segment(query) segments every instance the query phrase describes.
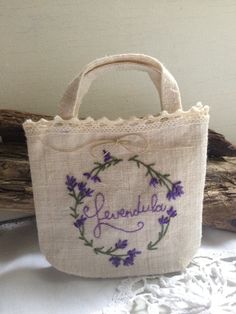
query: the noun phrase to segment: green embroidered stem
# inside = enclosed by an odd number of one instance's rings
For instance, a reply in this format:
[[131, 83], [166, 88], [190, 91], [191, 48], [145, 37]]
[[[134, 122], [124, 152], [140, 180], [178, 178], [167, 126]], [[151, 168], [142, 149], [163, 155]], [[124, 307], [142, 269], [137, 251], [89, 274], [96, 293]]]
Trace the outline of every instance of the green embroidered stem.
[[128, 253], [124, 254], [112, 254], [118, 250], [118, 248], [115, 248], [111, 247], [108, 249], [102, 250], [105, 248], [103, 247], [93, 247], [93, 240], [89, 240], [86, 238], [84, 233], [85, 233], [84, 225], [79, 228], [80, 235], [79, 239], [80, 239], [84, 241], [84, 245], [93, 248], [94, 252], [97, 254], [101, 254], [106, 255], [112, 257], [118, 257], [122, 260], [124, 259], [121, 257], [127, 257], [128, 255]]
[[85, 237], [84, 232], [85, 232], [84, 227], [84, 225], [82, 226], [79, 228], [78, 227], [80, 234], [79, 240], [80, 239], [84, 241], [84, 245], [93, 248], [93, 240], [89, 240]]
[[104, 247], [93, 247], [93, 240], [88, 240], [85, 236], [85, 232], [84, 225], [79, 228], [80, 235], [79, 239], [83, 240], [84, 241], [84, 245], [93, 248], [93, 249], [96, 254], [100, 254], [116, 257], [120, 257], [121, 260], [123, 260], [122, 257], [126, 257], [128, 256], [127, 252], [126, 254], [112, 254], [118, 250], [118, 248], [116, 248], [110, 247], [110, 248], [106, 250], [106, 248], [104, 251]]
[[[77, 209], [80, 204], [82, 204], [84, 203], [80, 201], [85, 197], [85, 195], [81, 195], [81, 193], [77, 194], [79, 195], [77, 197], [76, 194], [74, 190], [72, 191], [74, 192], [69, 194], [75, 199], [75, 203], [74, 207], [70, 207], [74, 214], [71, 214], [72, 217], [76, 220], [79, 216], [78, 212], [77, 214]], [[93, 247], [93, 240], [89, 240], [85, 237], [84, 233], [85, 233], [84, 225], [83, 225], [79, 228], [80, 235], [79, 239], [83, 240], [84, 241], [84, 245], [87, 246]]]
[[[141, 165], [146, 168], [147, 172], [146, 171], [146, 176], [150, 175], [151, 179], [153, 178], [157, 178], [159, 181], [161, 186], [163, 183], [170, 192], [173, 185], [172, 181], [168, 179], [169, 174], [164, 174], [164, 175], [154, 169], [153, 166], [155, 165], [154, 163], [150, 164], [147, 164], [142, 161], [138, 159], [138, 155], [136, 155], [128, 159], [128, 161], [135, 161], [139, 169]], [[170, 186], [168, 184], [169, 182]]]
[[119, 159], [113, 156], [112, 155], [110, 160], [103, 163], [98, 162], [94, 162], [94, 164], [98, 166], [94, 167], [89, 173], [91, 177], [93, 175], [96, 176], [102, 171], [103, 171], [113, 165], [113, 166], [119, 163], [120, 162], [124, 160], [120, 159]]
[[103, 252], [104, 247], [99, 247], [101, 248], [94, 248], [94, 251], [97, 255], [98, 253], [111, 256], [116, 257], [120, 257], [122, 260], [122, 257], [126, 257], [128, 256], [127, 252], [126, 254], [113, 254], [114, 252], [118, 250], [118, 248], [114, 248], [110, 247], [110, 248], [104, 251]]
[[163, 224], [161, 226], [161, 231], [159, 232], [159, 236], [157, 240], [153, 243], [151, 240], [148, 244], [147, 247], [148, 250], [156, 250], [159, 248], [155, 246], [160, 242], [167, 232], [170, 222], [170, 219], [168, 223], [165, 228]]
[[164, 237], [167, 232], [168, 229], [170, 224], [170, 220], [166, 227], [162, 237]]
[[73, 197], [75, 200], [75, 204], [73, 208], [71, 205], [70, 209], [72, 210], [73, 214], [70, 214], [72, 217], [76, 219], [77, 217], [78, 219], [79, 214], [77, 213], [77, 209], [80, 204], [83, 204], [82, 199], [85, 198], [85, 195], [81, 195], [81, 193], [77, 194], [79, 195], [77, 197], [76, 194], [74, 190], [74, 188], [71, 194], [70, 192], [69, 195]]

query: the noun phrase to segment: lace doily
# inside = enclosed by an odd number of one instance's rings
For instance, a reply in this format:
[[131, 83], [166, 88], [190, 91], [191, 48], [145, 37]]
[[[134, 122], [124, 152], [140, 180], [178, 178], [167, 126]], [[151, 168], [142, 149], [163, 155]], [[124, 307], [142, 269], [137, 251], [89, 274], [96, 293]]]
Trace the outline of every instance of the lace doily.
[[145, 314], [143, 313], [153, 314], [230, 314], [236, 313], [236, 251], [232, 252], [212, 253], [202, 252], [194, 257], [190, 264], [184, 272], [165, 275], [124, 279], [118, 287], [111, 304], [98, 314]]

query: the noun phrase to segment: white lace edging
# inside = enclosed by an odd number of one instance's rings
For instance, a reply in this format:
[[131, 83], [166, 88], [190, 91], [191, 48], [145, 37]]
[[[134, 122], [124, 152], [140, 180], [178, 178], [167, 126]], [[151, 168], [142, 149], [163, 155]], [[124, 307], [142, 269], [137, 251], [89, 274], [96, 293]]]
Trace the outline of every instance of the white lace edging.
[[202, 121], [208, 121], [209, 115], [209, 107], [199, 103], [187, 111], [184, 111], [180, 109], [173, 113], [168, 113], [167, 111], [163, 111], [158, 115], [149, 115], [139, 118], [135, 116], [128, 119], [119, 118], [115, 120], [110, 120], [105, 117], [95, 120], [93, 118], [89, 117], [83, 120], [77, 118], [73, 118], [68, 120], [63, 120], [60, 116], [55, 116], [53, 120], [40, 119], [39, 121], [35, 122], [30, 119], [25, 121], [23, 126], [27, 136], [48, 132], [52, 133], [77, 132], [89, 132], [93, 131], [110, 132], [120, 132], [124, 131], [127, 132], [144, 131], [150, 129], [163, 127], [171, 125], [182, 125], [186, 123], [199, 123]]
[[117, 288], [111, 304], [98, 313], [103, 314], [123, 314], [138, 313], [161, 314], [167, 313], [170, 314], [230, 314], [236, 313], [236, 251], [225, 251], [220, 253], [212, 252], [202, 252], [200, 251], [193, 259], [185, 271], [167, 275], [141, 277], [124, 279]]

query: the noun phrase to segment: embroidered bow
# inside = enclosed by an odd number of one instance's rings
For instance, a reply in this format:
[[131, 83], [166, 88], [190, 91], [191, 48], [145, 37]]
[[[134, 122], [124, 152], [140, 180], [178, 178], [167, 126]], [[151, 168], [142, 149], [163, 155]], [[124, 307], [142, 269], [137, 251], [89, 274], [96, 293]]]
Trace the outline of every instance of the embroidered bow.
[[90, 148], [90, 152], [93, 157], [95, 157], [94, 152], [94, 151], [97, 147], [102, 146], [106, 144], [111, 144], [115, 147], [116, 146], [121, 146], [127, 150], [132, 153], [139, 153], [139, 154], [147, 150], [148, 146], [148, 142], [146, 138], [142, 135], [137, 133], [131, 133], [133, 134], [128, 134], [121, 136], [113, 138], [101, 140], [97, 140], [92, 144]]

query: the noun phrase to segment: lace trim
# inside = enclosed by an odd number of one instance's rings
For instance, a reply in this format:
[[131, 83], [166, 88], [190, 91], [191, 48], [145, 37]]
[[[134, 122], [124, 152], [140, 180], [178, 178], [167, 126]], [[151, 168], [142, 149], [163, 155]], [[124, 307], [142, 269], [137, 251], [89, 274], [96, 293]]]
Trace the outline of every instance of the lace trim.
[[201, 248], [185, 271], [167, 275], [141, 277], [124, 279], [117, 288], [112, 303], [101, 311], [95, 313], [106, 314], [150, 313], [197, 314], [234, 313], [236, 306], [236, 251], [225, 251], [219, 252], [201, 251]]
[[176, 126], [176, 125], [180, 126], [189, 123], [199, 123], [203, 121], [208, 121], [209, 117], [208, 113], [210, 108], [199, 103], [187, 111], [180, 110], [180, 109], [173, 113], [168, 113], [167, 111], [163, 111], [158, 115], [148, 115], [142, 118], [134, 117], [127, 119], [119, 118], [115, 120], [110, 120], [106, 117], [96, 120], [90, 117], [83, 120], [77, 118], [73, 118], [69, 120], [63, 120], [60, 116], [55, 116], [54, 119], [49, 121], [44, 119], [34, 122], [31, 120], [26, 120], [23, 126], [27, 136], [35, 135], [41, 133], [50, 133], [87, 132], [95, 131], [98, 132], [128, 132], [143, 131], [153, 129], [166, 127], [171, 125]]

